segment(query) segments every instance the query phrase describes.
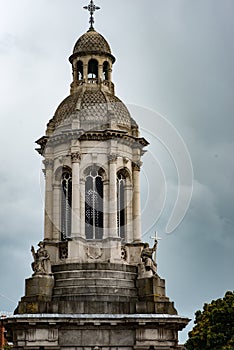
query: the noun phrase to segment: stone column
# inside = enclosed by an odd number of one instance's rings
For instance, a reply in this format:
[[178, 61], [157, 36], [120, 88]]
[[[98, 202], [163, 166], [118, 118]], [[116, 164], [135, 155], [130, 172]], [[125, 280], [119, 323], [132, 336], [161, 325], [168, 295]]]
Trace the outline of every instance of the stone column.
[[45, 159], [43, 163], [44, 163], [45, 169], [45, 198], [44, 219], [44, 239], [47, 240], [51, 240], [53, 235], [53, 216], [52, 218], [53, 212], [53, 189], [52, 185], [53, 181], [53, 169], [54, 163], [52, 159]]
[[83, 178], [81, 179], [80, 180], [80, 236], [83, 238], [85, 238], [85, 179]]
[[61, 185], [58, 181], [58, 178], [57, 181], [58, 182], [53, 185], [53, 240], [58, 241], [62, 240], [61, 239], [60, 235], [61, 229]]
[[100, 64], [98, 66], [98, 80], [100, 83], [103, 79], [103, 66], [104, 65]]
[[80, 162], [81, 156], [79, 152], [76, 152], [71, 154], [72, 166], [72, 224], [71, 237], [76, 237], [80, 235]]
[[109, 182], [108, 180], [104, 180], [103, 183], [103, 230], [104, 230], [103, 234], [103, 238], [107, 238], [109, 233], [108, 231], [109, 217], [108, 212], [109, 214], [109, 200], [108, 202], [109, 195], [108, 190], [109, 192]]
[[78, 78], [78, 77], [77, 62], [74, 62], [73, 60], [72, 71], [73, 77], [73, 81], [76, 85], [77, 84]]
[[83, 64], [83, 78], [85, 81], [86, 83], [88, 80], [88, 64]]
[[141, 162], [137, 162], [132, 164], [133, 172], [133, 233], [134, 231], [133, 240], [136, 241], [141, 241], [141, 215], [140, 194], [140, 168], [142, 164]]
[[109, 232], [108, 236], [111, 237], [118, 237], [117, 224], [117, 188], [116, 173], [116, 169], [117, 155], [113, 154], [112, 154], [108, 156], [109, 162]]
[[125, 206], [126, 214], [125, 233], [125, 238], [126, 242], [131, 242], [134, 240], [133, 233], [133, 221], [132, 210], [133, 196], [132, 185], [128, 184], [128, 182], [127, 181], [125, 188]]

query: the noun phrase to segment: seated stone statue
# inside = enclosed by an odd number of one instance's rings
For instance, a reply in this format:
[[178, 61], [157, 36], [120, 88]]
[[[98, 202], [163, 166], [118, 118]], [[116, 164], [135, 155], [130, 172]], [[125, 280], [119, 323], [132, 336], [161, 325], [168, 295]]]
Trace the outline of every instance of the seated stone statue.
[[153, 259], [153, 254], [156, 250], [157, 246], [157, 241], [155, 241], [154, 247], [150, 248], [148, 243], [144, 243], [144, 245], [143, 249], [141, 253], [141, 258], [144, 265], [146, 271], [152, 271], [155, 275], [157, 271], [157, 265], [155, 261]]
[[51, 273], [51, 270], [50, 257], [46, 249], [45, 248], [45, 243], [41, 241], [38, 245], [40, 247], [39, 248], [35, 253], [35, 250], [33, 246], [32, 245], [31, 250], [34, 260], [34, 261], [31, 266], [34, 272], [34, 275], [46, 275]]

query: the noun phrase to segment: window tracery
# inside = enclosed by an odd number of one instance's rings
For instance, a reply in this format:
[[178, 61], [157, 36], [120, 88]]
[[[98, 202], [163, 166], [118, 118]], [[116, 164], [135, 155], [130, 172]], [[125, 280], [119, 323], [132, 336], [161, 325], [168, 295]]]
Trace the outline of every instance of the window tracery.
[[86, 239], [103, 239], [103, 181], [100, 169], [91, 169], [86, 177], [85, 184], [85, 229]]
[[71, 236], [71, 220], [72, 192], [72, 176], [71, 171], [67, 170], [62, 171], [61, 184], [61, 239], [64, 240]]
[[118, 236], [125, 240], [125, 214], [126, 216], [125, 209], [125, 191], [126, 179], [124, 175], [120, 172], [117, 175], [117, 222]]

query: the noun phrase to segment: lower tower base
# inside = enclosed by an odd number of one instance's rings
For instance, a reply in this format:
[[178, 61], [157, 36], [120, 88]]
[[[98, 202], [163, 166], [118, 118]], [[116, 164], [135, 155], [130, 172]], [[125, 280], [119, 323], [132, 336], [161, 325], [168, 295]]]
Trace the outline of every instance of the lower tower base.
[[150, 314], [95, 315], [78, 314], [58, 315], [53, 314], [49, 315], [42, 314], [24, 315], [18, 315], [7, 319], [7, 328], [14, 333], [14, 350], [154, 350], [176, 350], [181, 348], [178, 345], [178, 331], [183, 329], [189, 320], [178, 315]]

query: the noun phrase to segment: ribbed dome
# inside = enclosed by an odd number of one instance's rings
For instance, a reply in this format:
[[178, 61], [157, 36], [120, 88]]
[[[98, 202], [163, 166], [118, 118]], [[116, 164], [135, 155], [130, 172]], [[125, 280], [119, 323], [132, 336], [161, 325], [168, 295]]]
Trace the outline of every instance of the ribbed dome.
[[90, 90], [80, 91], [73, 94], [64, 99], [57, 109], [53, 118], [48, 125], [53, 127], [54, 129], [60, 126], [70, 124], [76, 117], [80, 123], [80, 128], [85, 130], [94, 129], [104, 129], [109, 127], [110, 119], [110, 112], [111, 114], [111, 118], [115, 120], [115, 124], [121, 129], [124, 129], [130, 131], [133, 127], [137, 127], [136, 122], [131, 117], [127, 108], [119, 98], [109, 93], [96, 89], [92, 89]]
[[73, 54], [80, 53], [93, 53], [93, 52], [101, 54], [111, 54], [111, 50], [109, 45], [105, 38], [94, 30], [89, 30], [89, 31], [82, 35], [78, 40], [75, 45], [73, 52]]

